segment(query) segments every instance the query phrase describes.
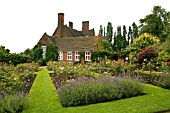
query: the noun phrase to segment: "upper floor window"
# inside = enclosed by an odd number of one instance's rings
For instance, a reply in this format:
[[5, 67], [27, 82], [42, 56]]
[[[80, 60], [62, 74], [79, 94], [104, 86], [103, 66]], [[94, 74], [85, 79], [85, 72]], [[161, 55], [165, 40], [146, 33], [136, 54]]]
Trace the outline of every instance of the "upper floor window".
[[72, 51], [68, 51], [67, 54], [67, 60], [72, 60]]

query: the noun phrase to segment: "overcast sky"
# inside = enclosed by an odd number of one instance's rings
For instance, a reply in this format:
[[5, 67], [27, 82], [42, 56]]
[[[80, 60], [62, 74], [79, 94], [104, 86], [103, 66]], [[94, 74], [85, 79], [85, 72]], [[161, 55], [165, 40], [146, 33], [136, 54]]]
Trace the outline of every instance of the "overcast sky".
[[0, 0], [0, 45], [2, 45], [9, 49], [14, 53], [22, 52], [28, 48], [32, 48], [39, 40], [45, 31], [48, 35], [52, 35], [57, 26], [58, 18], [58, 13], [65, 13], [65, 19], [64, 23], [68, 25], [68, 22], [71, 21], [73, 22], [73, 28], [78, 30], [82, 30], [82, 21], [89, 21], [90, 27], [95, 29], [96, 35], [98, 34], [99, 26], [107, 26], [107, 22], [111, 22], [113, 26], [113, 30], [116, 31], [116, 27], [119, 25], [126, 25], [127, 27], [134, 22], [139, 26], [139, 19], [143, 18], [147, 15], [151, 13], [151, 11], [155, 5], [160, 5], [168, 11], [170, 11], [170, 0]]

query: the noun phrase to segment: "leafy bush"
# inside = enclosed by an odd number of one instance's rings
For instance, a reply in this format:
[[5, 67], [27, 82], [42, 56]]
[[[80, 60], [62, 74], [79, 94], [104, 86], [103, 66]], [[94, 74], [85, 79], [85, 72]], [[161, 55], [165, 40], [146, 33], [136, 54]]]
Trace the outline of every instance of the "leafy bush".
[[97, 51], [93, 52], [91, 58], [92, 62], [98, 62], [102, 59], [105, 59], [106, 61], [106, 58], [112, 60], [117, 60], [118, 58], [118, 54], [116, 53], [112, 53], [105, 50], [100, 50], [102, 51]]
[[162, 51], [158, 54], [158, 60], [157, 58], [158, 63], [165, 62], [166, 62], [170, 61], [170, 52], [168, 52], [164, 50]]
[[159, 38], [154, 36], [147, 33], [145, 33], [139, 36], [139, 37], [134, 40], [133, 44], [129, 46], [130, 47], [126, 49], [129, 49], [130, 55], [130, 60], [132, 63], [136, 62], [137, 58], [136, 60], [137, 54], [137, 53], [141, 51], [143, 49], [150, 46], [155, 45], [160, 43], [160, 42]]
[[23, 94], [18, 95], [16, 94], [11, 94], [9, 95], [0, 95], [0, 113], [21, 113], [23, 109], [24, 110], [28, 104], [28, 97], [23, 95]]
[[156, 51], [154, 47], [148, 47], [143, 49], [137, 54], [137, 59], [139, 63], [142, 63], [144, 59], [147, 59], [149, 62], [151, 58], [155, 58], [157, 55]]
[[141, 95], [143, 92], [143, 85], [140, 83], [129, 78], [129, 79], [121, 78], [106, 76], [105, 77], [101, 77], [95, 80], [96, 79], [82, 78], [82, 77], [70, 82], [70, 83], [64, 85], [59, 88], [58, 91], [59, 98], [61, 102], [62, 106], [66, 107], [73, 106], [86, 105], [94, 103], [102, 102], [111, 101], [119, 99], [126, 98], [134, 96]]
[[28, 93], [32, 85], [36, 75], [35, 74], [36, 69], [37, 71], [38, 65], [34, 63], [27, 63], [25, 64], [20, 64], [14, 67], [13, 65], [9, 65], [9, 66], [6, 65], [0, 66], [0, 90], [2, 90], [9, 93], [18, 92], [23, 91], [21, 92]]

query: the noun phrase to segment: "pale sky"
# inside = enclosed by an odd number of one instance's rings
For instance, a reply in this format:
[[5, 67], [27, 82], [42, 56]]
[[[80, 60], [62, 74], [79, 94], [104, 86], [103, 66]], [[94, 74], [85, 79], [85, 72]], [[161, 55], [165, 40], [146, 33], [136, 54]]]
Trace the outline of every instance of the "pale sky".
[[151, 13], [151, 11], [155, 5], [159, 5], [166, 9], [166, 11], [170, 11], [170, 0], [0, 0], [0, 44], [11, 50], [12, 53], [16, 52], [17, 53], [22, 52], [28, 48], [33, 48], [35, 44], [39, 41], [44, 32], [51, 36], [56, 28], [58, 21], [58, 13], [64, 13], [65, 15], [64, 19], [65, 19], [64, 23], [68, 25], [68, 22], [71, 21], [73, 22], [73, 28], [78, 30], [82, 30], [82, 21], [89, 21], [90, 27], [95, 29], [96, 36], [98, 33], [100, 24], [101, 25], [106, 27], [108, 22], [111, 22], [113, 26], [113, 30], [116, 31], [118, 25], [126, 25], [127, 29], [134, 21], [139, 26], [139, 19], [143, 18], [147, 15]]

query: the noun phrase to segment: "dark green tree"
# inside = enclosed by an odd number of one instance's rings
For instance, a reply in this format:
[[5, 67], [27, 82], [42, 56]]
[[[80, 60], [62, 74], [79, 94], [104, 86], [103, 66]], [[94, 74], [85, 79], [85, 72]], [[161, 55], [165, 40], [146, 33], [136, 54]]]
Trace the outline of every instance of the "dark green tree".
[[104, 38], [106, 35], [105, 30], [105, 26], [104, 29]]
[[121, 50], [123, 47], [122, 39], [121, 26], [118, 26], [117, 29], [117, 37], [116, 35], [117, 41], [117, 50], [120, 51], [121, 51]]
[[132, 32], [131, 43], [133, 43], [134, 39], [138, 37], [139, 35], [138, 31], [138, 27], [134, 21], [132, 24]]
[[117, 45], [117, 39], [116, 32], [114, 32], [113, 42], [112, 47], [113, 50], [116, 51], [117, 51], [117, 47], [118, 43]]
[[164, 42], [170, 32], [170, 22], [169, 24], [170, 16], [170, 12], [168, 12], [163, 8], [160, 6], [154, 6], [153, 10], [151, 14], [145, 16], [145, 18], [141, 19], [140, 20], [140, 34], [144, 33], [146, 32], [158, 37], [159, 37], [161, 42]]
[[36, 60], [36, 62], [41, 59], [42, 59], [42, 54], [43, 52], [41, 47], [41, 43], [39, 42], [34, 46], [33, 51], [33, 58], [35, 62]]
[[99, 34], [99, 36], [103, 36], [103, 29], [102, 25], [100, 25]]
[[54, 61], [58, 61], [58, 57], [59, 55], [57, 50], [57, 46], [55, 44], [51, 43], [52, 44], [47, 45], [46, 52], [46, 61], [51, 61], [49, 60]]
[[132, 34], [132, 30], [131, 26], [129, 26], [128, 37], [128, 42], [127, 40], [129, 46], [131, 44]]
[[126, 27], [127, 26], [123, 25], [123, 31], [122, 44], [122, 49], [126, 48], [128, 44], [127, 43], [126, 35], [127, 35]]
[[107, 27], [107, 31], [106, 36], [108, 37], [108, 41], [111, 43], [112, 42], [113, 30], [112, 23], [110, 22], [108, 22]]

